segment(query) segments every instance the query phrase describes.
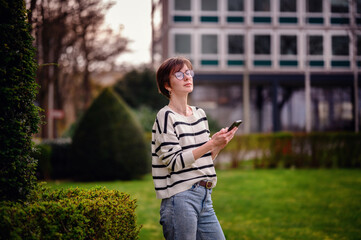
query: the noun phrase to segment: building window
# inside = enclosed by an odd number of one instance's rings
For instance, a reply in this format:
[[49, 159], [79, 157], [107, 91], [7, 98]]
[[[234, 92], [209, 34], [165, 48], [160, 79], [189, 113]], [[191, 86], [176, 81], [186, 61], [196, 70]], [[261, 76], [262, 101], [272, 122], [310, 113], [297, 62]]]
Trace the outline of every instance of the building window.
[[242, 0], [228, 0], [228, 11], [244, 11], [244, 1]]
[[270, 0], [255, 0], [254, 3], [254, 11], [259, 12], [269, 12], [270, 10]]
[[201, 3], [201, 10], [204, 11], [217, 11], [218, 9], [218, 1], [216, 0], [202, 0]]
[[314, 13], [321, 13], [323, 10], [323, 0], [307, 0], [306, 2], [306, 6], [307, 12]]
[[271, 54], [271, 39], [270, 35], [255, 35], [254, 38], [254, 54], [261, 55], [267, 55]]
[[296, 0], [280, 0], [280, 11], [283, 12], [296, 12], [297, 10], [296, 4]]
[[175, 10], [186, 11], [190, 11], [191, 9], [191, 0], [175, 0], [174, 2], [174, 6]]
[[191, 52], [191, 36], [188, 34], [176, 34], [175, 37], [175, 53], [178, 54], [190, 54]]
[[323, 55], [323, 36], [308, 36], [308, 54], [311, 55]]
[[243, 54], [244, 52], [244, 36], [242, 35], [228, 35], [228, 54]]
[[360, 15], [361, 11], [361, 0], [357, 0], [356, 2], [357, 6], [357, 13], [359, 13]]
[[356, 7], [357, 13], [361, 13], [361, 0], [356, 0]]
[[348, 11], [348, 0], [331, 0], [331, 12], [334, 13], [348, 13], [349, 9]]
[[280, 45], [281, 55], [297, 55], [297, 36], [281, 36], [280, 39]]
[[348, 56], [349, 54], [349, 37], [347, 36], [332, 36], [332, 54], [336, 56]]
[[204, 34], [206, 35], [202, 35], [201, 41], [202, 47], [201, 46], [202, 52], [202, 54], [217, 54], [218, 52], [218, 39], [217, 35], [209, 34]]

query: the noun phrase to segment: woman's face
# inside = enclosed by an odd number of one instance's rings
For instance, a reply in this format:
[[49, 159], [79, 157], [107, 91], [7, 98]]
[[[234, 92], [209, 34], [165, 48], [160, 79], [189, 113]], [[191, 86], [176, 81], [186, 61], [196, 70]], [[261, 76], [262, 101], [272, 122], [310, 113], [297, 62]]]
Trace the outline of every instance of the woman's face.
[[[167, 87], [167, 90], [171, 92], [171, 97], [173, 96], [177, 96], [186, 95], [192, 92], [193, 90], [193, 77], [189, 74], [192, 74], [188, 71], [191, 71], [185, 63], [182, 68], [177, 72], [171, 74], [170, 77], [170, 86]], [[182, 77], [183, 75], [183, 79], [181, 79]], [[178, 78], [176, 76], [177, 74]]]

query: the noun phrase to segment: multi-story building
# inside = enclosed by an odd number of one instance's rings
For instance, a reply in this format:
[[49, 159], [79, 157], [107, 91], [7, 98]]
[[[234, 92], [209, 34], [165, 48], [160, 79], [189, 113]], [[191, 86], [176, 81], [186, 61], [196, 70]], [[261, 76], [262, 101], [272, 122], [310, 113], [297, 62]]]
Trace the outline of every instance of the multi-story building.
[[169, 57], [182, 55], [190, 59], [195, 70], [195, 88], [190, 100], [194, 104], [204, 108], [208, 115], [217, 120], [222, 126], [226, 126], [236, 119], [243, 119], [245, 123], [243, 127], [246, 131], [259, 132], [286, 130], [297, 131], [358, 130], [360, 123], [360, 107], [359, 100], [361, 95], [359, 70], [361, 65], [361, 0], [337, 0], [152, 0], [152, 21], [153, 31], [152, 56], [154, 67], [159, 66], [160, 62]]

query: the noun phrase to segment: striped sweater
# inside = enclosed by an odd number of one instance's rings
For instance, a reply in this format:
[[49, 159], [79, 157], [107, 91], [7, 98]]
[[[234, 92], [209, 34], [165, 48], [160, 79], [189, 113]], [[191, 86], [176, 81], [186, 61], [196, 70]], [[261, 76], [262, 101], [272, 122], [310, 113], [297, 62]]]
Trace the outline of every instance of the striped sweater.
[[177, 113], [167, 106], [164, 106], [158, 113], [152, 129], [152, 175], [157, 197], [161, 199], [168, 198], [180, 192], [187, 190], [195, 183], [201, 180], [208, 180], [213, 182], [213, 186], [216, 186], [217, 178], [210, 151], [195, 162], [192, 150], [202, 145], [208, 141], [210, 136], [210, 132], [208, 126], [208, 122], [205, 113], [202, 109], [196, 107], [192, 107], [193, 115], [187, 117]]

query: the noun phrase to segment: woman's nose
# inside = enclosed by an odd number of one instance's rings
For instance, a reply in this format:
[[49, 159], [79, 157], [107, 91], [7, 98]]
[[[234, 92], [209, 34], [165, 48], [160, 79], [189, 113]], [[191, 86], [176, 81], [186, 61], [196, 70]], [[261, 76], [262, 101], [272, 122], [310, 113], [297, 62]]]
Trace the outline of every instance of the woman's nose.
[[184, 73], [184, 80], [189, 80], [187, 79], [191, 78], [191, 76], [187, 74]]

